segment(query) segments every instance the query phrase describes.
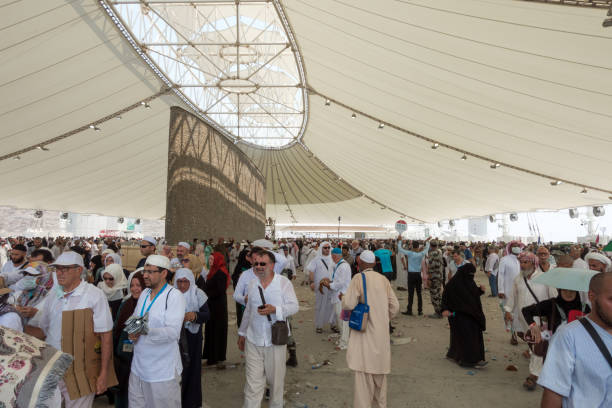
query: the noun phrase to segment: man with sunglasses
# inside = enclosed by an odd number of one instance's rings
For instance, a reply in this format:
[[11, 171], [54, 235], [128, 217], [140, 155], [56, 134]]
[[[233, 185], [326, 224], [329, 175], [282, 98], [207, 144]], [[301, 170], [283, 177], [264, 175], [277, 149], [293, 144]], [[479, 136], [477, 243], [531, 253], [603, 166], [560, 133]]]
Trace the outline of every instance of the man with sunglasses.
[[144, 267], [147, 257], [151, 255], [155, 254], [157, 242], [154, 237], [146, 236], [140, 241], [140, 251], [143, 258], [139, 261], [137, 265], [137, 269], [143, 267]]
[[92, 407], [94, 395], [104, 393], [107, 388], [107, 378], [110, 360], [112, 356], [112, 334], [113, 322], [107, 300], [102, 290], [82, 280], [81, 275], [84, 269], [83, 256], [72, 251], [66, 251], [60, 255], [53, 264], [59, 285], [58, 290], [50, 295], [41, 317], [40, 324], [42, 331], [29, 325], [30, 332], [45, 341], [58, 350], [62, 350], [62, 312], [90, 308], [93, 313], [93, 331], [101, 337], [101, 367], [96, 382], [96, 392], [74, 400], [70, 399], [64, 380], [59, 381], [58, 390], [49, 406], [60, 406], [62, 396], [64, 400], [66, 408], [79, 407]]
[[256, 279], [251, 280], [247, 289], [248, 299], [239, 332], [238, 346], [240, 350], [245, 352], [246, 368], [246, 375], [244, 408], [260, 408], [265, 388], [267, 382], [270, 388], [270, 408], [283, 408], [284, 380], [286, 371], [285, 358], [287, 345], [272, 345], [272, 325], [277, 321], [282, 321], [298, 312], [299, 306], [292, 284], [286, 277], [274, 272], [275, 256], [271, 251], [263, 250], [253, 254], [253, 269]]
[[128, 339], [134, 342], [134, 347], [128, 393], [129, 406], [133, 408], [145, 408], [168, 407], [179, 408], [181, 404], [181, 392], [179, 382], [182, 370], [182, 366], [178, 343], [185, 314], [186, 302], [182, 293], [168, 284], [167, 279], [170, 269], [170, 261], [167, 257], [159, 255], [150, 255], [146, 261], [143, 272], [144, 282], [148, 289], [143, 291], [134, 310], [133, 316], [148, 316], [148, 333], [143, 335], [137, 334], [130, 334]]

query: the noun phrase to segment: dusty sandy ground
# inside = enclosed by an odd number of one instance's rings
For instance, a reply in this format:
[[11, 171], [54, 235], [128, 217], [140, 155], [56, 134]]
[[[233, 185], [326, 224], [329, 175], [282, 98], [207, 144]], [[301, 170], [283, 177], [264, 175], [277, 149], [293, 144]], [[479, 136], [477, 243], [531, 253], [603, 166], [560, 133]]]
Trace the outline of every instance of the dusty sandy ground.
[[[391, 337], [397, 344], [392, 346], [392, 372], [388, 378], [388, 404], [389, 408], [400, 407], [425, 408], [449, 407], [466, 408], [491, 406], [502, 407], [538, 407], [542, 389], [528, 393], [521, 385], [528, 373], [528, 361], [521, 354], [527, 347], [523, 344], [513, 346], [509, 344], [509, 335], [505, 332], [497, 299], [482, 296], [487, 318], [488, 331], [484, 334], [488, 366], [480, 370], [461, 368], [445, 358], [449, 335], [447, 321], [399, 314], [393, 320], [397, 332]], [[351, 407], [353, 396], [353, 376], [346, 364], [345, 351], [335, 351], [334, 340], [330, 331], [319, 334], [315, 333], [313, 323], [314, 294], [305, 286], [297, 284], [296, 291], [300, 304], [300, 311], [294, 319], [294, 331], [297, 342], [299, 364], [297, 368], [288, 368], [285, 383], [285, 406], [289, 408], [298, 407], [319, 408]], [[236, 345], [237, 337], [234, 303], [228, 293], [230, 319], [226, 370], [203, 367], [203, 391], [205, 407], [216, 408], [242, 407], [242, 392], [245, 377], [243, 359]], [[407, 291], [396, 291], [402, 311], [406, 309]], [[428, 293], [424, 291], [424, 311], [425, 315], [433, 312]], [[332, 363], [317, 369], [312, 369], [312, 363], [328, 360]], [[95, 407], [107, 406], [105, 396], [96, 399]], [[480, 284], [486, 284], [486, 277], [479, 271], [476, 281]], [[519, 371], [506, 371], [506, 367], [512, 363]]]

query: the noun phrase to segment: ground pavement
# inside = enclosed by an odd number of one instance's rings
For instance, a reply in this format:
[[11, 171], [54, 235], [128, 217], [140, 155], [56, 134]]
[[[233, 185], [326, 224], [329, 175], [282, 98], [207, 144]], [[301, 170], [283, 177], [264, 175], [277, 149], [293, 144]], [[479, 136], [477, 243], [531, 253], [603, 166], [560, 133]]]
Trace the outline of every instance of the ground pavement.
[[[447, 319], [431, 319], [426, 317], [398, 315], [393, 321], [397, 331], [392, 337], [392, 372], [388, 378], [388, 407], [435, 408], [439, 407], [470, 408], [477, 406], [518, 407], [539, 407], [541, 388], [531, 393], [523, 389], [522, 384], [528, 373], [528, 361], [521, 354], [527, 347], [523, 344], [513, 346], [509, 344], [509, 335], [505, 331], [498, 300], [482, 295], [488, 329], [484, 336], [488, 366], [482, 370], [462, 368], [445, 358], [449, 335]], [[335, 339], [330, 331], [316, 335], [313, 325], [314, 293], [307, 287], [296, 284], [296, 291], [300, 304], [300, 311], [294, 319], [294, 331], [297, 342], [299, 366], [295, 368], [288, 368], [285, 384], [285, 407], [331, 408], [352, 407], [353, 377], [346, 365], [345, 351], [336, 351], [333, 343]], [[216, 408], [242, 407], [242, 391], [244, 384], [244, 360], [236, 345], [237, 337], [235, 314], [235, 305], [228, 292], [230, 320], [226, 369], [222, 370], [208, 367], [203, 367], [203, 390], [205, 407]], [[406, 309], [407, 291], [396, 291], [402, 311]], [[424, 291], [424, 309], [425, 315], [433, 312], [428, 294]], [[106, 397], [96, 398], [95, 407], [106, 407]], [[486, 285], [486, 277], [479, 271], [476, 281]], [[313, 370], [312, 366], [326, 361], [330, 363]], [[514, 365], [519, 371], [505, 370], [510, 365]]]

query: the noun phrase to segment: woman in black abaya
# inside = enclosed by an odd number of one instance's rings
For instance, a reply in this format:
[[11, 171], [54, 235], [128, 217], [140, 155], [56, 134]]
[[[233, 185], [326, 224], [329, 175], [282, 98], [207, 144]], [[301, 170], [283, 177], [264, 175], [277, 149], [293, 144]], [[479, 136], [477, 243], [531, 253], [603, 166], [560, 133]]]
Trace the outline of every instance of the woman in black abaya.
[[221, 252], [216, 251], [211, 254], [209, 261], [211, 265], [203, 290], [208, 297], [208, 304], [210, 312], [210, 319], [205, 328], [204, 348], [202, 356], [202, 359], [207, 359], [207, 365], [218, 365], [218, 368], [224, 368], [223, 362], [226, 360], [226, 355], [228, 328], [228, 312], [226, 291], [231, 280], [225, 264], [225, 258]]
[[[251, 264], [250, 251], [248, 247], [245, 247], [239, 254], [237, 262], [232, 275], [233, 288], [235, 289], [242, 272], [251, 268]], [[241, 304], [235, 301], [236, 305], [236, 309], [237, 325], [239, 329], [241, 322], [245, 307]]]
[[482, 284], [479, 288], [474, 281], [475, 268], [473, 264], [468, 263], [458, 268], [457, 272], [445, 287], [442, 297], [442, 304], [443, 316], [448, 317], [450, 328], [450, 346], [446, 357], [453, 360], [462, 366], [475, 367], [482, 367], [487, 364], [484, 353], [483, 331], [486, 330], [486, 320], [479, 297], [486, 292]]
[[184, 330], [183, 334], [186, 338], [187, 350], [189, 357], [188, 361], [184, 361], [182, 375], [181, 394], [182, 408], [198, 408], [202, 406], [202, 391], [200, 354], [202, 347], [202, 324], [209, 320], [210, 314], [207, 302], [208, 298], [204, 292], [196, 286], [194, 276], [191, 270], [186, 268], [181, 268], [177, 270], [174, 278], [175, 286], [182, 292], [186, 302]]

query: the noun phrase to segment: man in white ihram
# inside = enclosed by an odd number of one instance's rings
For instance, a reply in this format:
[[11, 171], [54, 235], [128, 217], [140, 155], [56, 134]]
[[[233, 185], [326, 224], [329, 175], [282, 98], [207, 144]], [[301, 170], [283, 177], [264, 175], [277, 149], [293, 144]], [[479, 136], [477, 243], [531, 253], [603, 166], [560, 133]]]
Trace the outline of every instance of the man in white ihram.
[[[501, 258], [499, 265], [497, 282], [498, 284], [498, 297], [501, 299], [500, 304], [504, 307], [507, 301], [506, 298], [506, 293], [510, 293], [513, 289], [514, 281], [520, 272], [520, 264], [517, 256], [522, 252], [521, 246], [524, 245], [517, 241], [513, 241], [508, 244], [507, 249], [508, 254]], [[518, 345], [518, 341], [515, 332], [512, 330], [510, 343], [513, 345]]]
[[247, 290], [248, 299], [239, 332], [238, 346], [241, 351], [245, 351], [246, 377], [244, 392], [244, 408], [256, 408], [260, 407], [267, 381], [270, 388], [270, 399], [269, 408], [283, 408], [284, 380], [286, 369], [285, 359], [287, 345], [272, 345], [272, 325], [277, 321], [281, 321], [298, 312], [299, 306], [292, 284], [286, 277], [274, 273], [275, 258], [273, 253], [266, 251], [262, 251], [253, 255], [253, 269], [257, 278], [250, 282]]
[[148, 313], [148, 331], [147, 335], [130, 334], [129, 339], [135, 343], [128, 390], [129, 406], [133, 408], [160, 408], [164, 407], [181, 408], [181, 391], [179, 383], [182, 367], [178, 343], [185, 314], [186, 303], [182, 293], [168, 284], [167, 279], [170, 268], [170, 261], [167, 257], [160, 255], [149, 255], [146, 261], [143, 272], [144, 281], [148, 289], [143, 291], [134, 310], [134, 316], [143, 316]]
[[311, 289], [315, 291], [315, 329], [318, 334], [323, 333], [323, 326], [334, 320], [333, 315], [334, 309], [331, 303], [331, 294], [327, 287], [320, 287], [321, 280], [325, 278], [330, 279], [331, 275], [332, 260], [330, 255], [331, 247], [330, 243], [326, 241], [320, 244], [317, 256], [310, 263], [305, 266], [310, 275]]

